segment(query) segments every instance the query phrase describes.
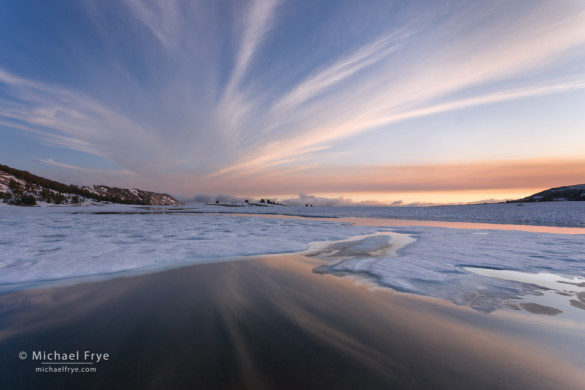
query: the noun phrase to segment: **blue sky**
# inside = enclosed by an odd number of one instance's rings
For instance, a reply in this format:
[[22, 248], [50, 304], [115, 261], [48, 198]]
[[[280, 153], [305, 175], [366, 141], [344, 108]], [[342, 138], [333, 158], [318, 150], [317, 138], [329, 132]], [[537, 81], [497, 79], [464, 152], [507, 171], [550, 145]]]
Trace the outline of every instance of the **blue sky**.
[[205, 193], [287, 198], [299, 193], [354, 200], [451, 202], [513, 197], [547, 187], [585, 182], [585, 2], [576, 0], [540, 1], [275, 1], [84, 0], [51, 2], [22, 0], [0, 2], [0, 162], [69, 183], [104, 184], [169, 192], [184, 197]]

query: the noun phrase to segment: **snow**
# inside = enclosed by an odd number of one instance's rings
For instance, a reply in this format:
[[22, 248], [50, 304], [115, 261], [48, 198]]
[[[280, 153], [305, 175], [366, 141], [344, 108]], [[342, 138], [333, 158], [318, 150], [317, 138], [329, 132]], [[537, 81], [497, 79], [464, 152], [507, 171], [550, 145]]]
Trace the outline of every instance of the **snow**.
[[[235, 210], [239, 215], [231, 215], [233, 208], [225, 207], [188, 205], [179, 207], [144, 207], [121, 205], [62, 207], [0, 207], [0, 291], [34, 287], [68, 279], [125, 275], [198, 263], [221, 261], [255, 255], [300, 252], [319, 258], [322, 264], [315, 272], [366, 277], [378, 285], [389, 287], [397, 291], [444, 299], [485, 312], [504, 307], [528, 294], [542, 294], [544, 288], [537, 283], [481, 274], [478, 269], [513, 271], [531, 275], [550, 274], [559, 276], [559, 281], [575, 280], [576, 290], [585, 291], [585, 268], [585, 235], [542, 233], [515, 230], [459, 229], [424, 226], [354, 226], [348, 223], [327, 221], [315, 217], [361, 216], [422, 219], [510, 223], [519, 222], [584, 227], [584, 202], [528, 204], [520, 208], [513, 204], [410, 208], [356, 207], [333, 208], [243, 207]], [[297, 218], [245, 216], [245, 212], [277, 214], [308, 215], [314, 218]], [[553, 290], [575, 296], [576, 291]]]
[[2, 171], [0, 171], [0, 191], [6, 191], [9, 187], [9, 182], [12, 180], [16, 181], [16, 182], [21, 184], [23, 186], [27, 183], [23, 180], [19, 179], [12, 175]]
[[[446, 299], [458, 304], [470, 306], [478, 311], [489, 312], [501, 307], [510, 299], [516, 299], [528, 293], [541, 293], [537, 283], [514, 281], [509, 279], [488, 277], [469, 270], [478, 268], [515, 271], [532, 274], [550, 273], [567, 278], [585, 278], [585, 237], [581, 235], [568, 235], [514, 231], [459, 229], [428, 227], [392, 228], [393, 233], [391, 242], [405, 234], [414, 240], [408, 245], [398, 244], [398, 254], [394, 256], [386, 254], [372, 256], [377, 247], [371, 245], [367, 250], [362, 247], [367, 244], [361, 238], [362, 255], [328, 254], [332, 264], [319, 267], [318, 271], [323, 273], [368, 275], [378, 284], [389, 287], [397, 291]], [[379, 245], [377, 249], [383, 249], [384, 245]]]
[[567, 278], [554, 274], [544, 272], [534, 273], [529, 273], [516, 271], [491, 269], [481, 268], [465, 267], [465, 270], [481, 275], [491, 277], [507, 280], [519, 281], [525, 283], [533, 284], [547, 289], [548, 290], [567, 291], [578, 292], [582, 291], [582, 288], [577, 285], [585, 281], [585, 278]]
[[[247, 217], [208, 215], [130, 214], [111, 214], [111, 212], [135, 212], [143, 209], [119, 205], [108, 206], [38, 208], [3, 207], [0, 211], [0, 285], [26, 283], [116, 273], [132, 270], [173, 267], [178, 264], [207, 262], [240, 256], [304, 251], [308, 248], [310, 242], [324, 240], [339, 240], [360, 234], [375, 232], [375, 228], [353, 227], [346, 224], [307, 220], [289, 220]], [[96, 211], [104, 214], [87, 214]]]
[[96, 195], [100, 195], [100, 192], [94, 187], [96, 186], [82, 186], [81, 188], [84, 190]]

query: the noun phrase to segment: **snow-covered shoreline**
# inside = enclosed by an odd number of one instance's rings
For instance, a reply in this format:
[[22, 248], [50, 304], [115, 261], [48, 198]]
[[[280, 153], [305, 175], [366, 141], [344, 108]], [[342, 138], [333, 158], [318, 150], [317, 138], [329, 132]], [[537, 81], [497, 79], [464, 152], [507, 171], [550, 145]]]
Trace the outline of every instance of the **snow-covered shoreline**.
[[577, 227], [585, 227], [585, 201], [581, 202], [553, 202], [531, 203], [504, 203], [461, 205], [452, 205], [425, 207], [386, 207], [364, 206], [316, 207], [297, 207], [283, 206], [261, 207], [226, 207], [210, 205], [191, 205], [199, 210], [207, 212], [230, 213], [276, 214], [313, 217], [346, 217], [396, 219], [446, 221], [528, 225]]
[[[78, 205], [60, 205], [40, 204], [41, 208], [49, 208], [57, 212], [81, 212], [85, 213], [100, 212], [178, 212], [232, 214], [256, 214], [334, 218], [350, 217], [363, 218], [417, 220], [426, 221], [466, 222], [571, 227], [585, 227], [585, 202], [575, 202], [503, 203], [435, 206], [429, 207], [392, 207], [372, 206], [306, 207], [282, 206], [269, 205], [262, 207], [244, 204], [229, 207], [211, 204], [192, 203], [179, 206], [151, 206], [112, 204], [88, 202]], [[0, 210], [12, 209], [16, 206], [10, 206], [0, 203]]]

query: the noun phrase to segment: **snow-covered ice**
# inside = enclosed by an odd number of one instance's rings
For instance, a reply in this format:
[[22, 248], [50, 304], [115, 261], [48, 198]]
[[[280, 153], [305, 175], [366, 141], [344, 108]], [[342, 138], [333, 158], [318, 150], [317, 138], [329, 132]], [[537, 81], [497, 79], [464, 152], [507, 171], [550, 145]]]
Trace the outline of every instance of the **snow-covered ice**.
[[[469, 306], [480, 311], [489, 312], [501, 307], [510, 299], [517, 299], [529, 293], [540, 294], [547, 288], [532, 282], [505, 279], [500, 277], [490, 277], [469, 271], [467, 267], [515, 271], [534, 274], [549, 273], [572, 279], [578, 284], [585, 281], [585, 237], [581, 235], [566, 235], [515, 231], [456, 229], [428, 227], [396, 228], [388, 238], [392, 241], [399, 241], [397, 255], [375, 253], [387, 245], [356, 238], [355, 247], [359, 242], [360, 254], [348, 255], [337, 247], [331, 247], [321, 251], [323, 257], [331, 259], [331, 264], [318, 267], [317, 271], [322, 273], [367, 275], [379, 284], [398, 291], [446, 299], [458, 304]], [[403, 235], [407, 235], [413, 242], [406, 244]], [[568, 288], [563, 291], [569, 293], [572, 289]], [[585, 291], [585, 284], [580, 290]]]
[[[413, 219], [435, 219], [509, 223], [521, 223], [519, 215], [525, 215], [524, 222], [583, 227], [583, 202], [566, 202], [555, 204], [498, 205], [458, 206], [454, 208], [419, 208], [414, 210], [366, 207], [323, 208], [253, 207], [232, 208], [188, 205], [183, 207], [155, 208], [117, 205], [99, 206], [25, 208], [0, 207], [0, 291], [31, 287], [66, 279], [131, 274], [197, 263], [220, 261], [245, 256], [305, 251], [309, 255], [323, 259], [323, 264], [314, 271], [323, 273], [364, 276], [378, 284], [403, 292], [445, 299], [485, 312], [515, 305], [510, 302], [531, 294], [543, 294], [546, 289], [575, 298], [573, 306], [579, 310], [585, 290], [585, 235], [478, 229], [461, 229], [421, 226], [353, 226], [348, 223], [326, 221], [315, 217], [363, 216], [397, 218], [396, 210]], [[500, 270], [513, 271], [527, 275], [552, 274], [571, 289], [551, 289], [533, 282], [483, 274], [480, 270]], [[204, 212], [283, 212], [292, 215], [310, 215], [315, 218], [288, 219], [276, 216], [272, 218], [204, 213]], [[447, 217], [439, 217], [448, 211], [453, 212]], [[568, 285], [566, 280], [575, 280], [574, 284]]]
[[18, 284], [114, 273], [131, 270], [172, 267], [179, 264], [217, 261], [222, 258], [301, 251], [306, 250], [310, 242], [324, 240], [341, 240], [355, 235], [375, 232], [375, 228], [355, 227], [347, 224], [308, 220], [294, 220], [196, 214], [183, 215], [175, 214], [118, 214], [144, 210], [139, 208], [115, 205], [104, 207], [59, 207], [31, 208], [9, 207], [0, 209], [0, 285]]
[[323, 207], [224, 207], [211, 205], [199, 206], [202, 211], [228, 213], [273, 213], [314, 217], [352, 217], [421, 220], [476, 222], [507, 224], [585, 227], [585, 201], [579, 202], [503, 203], [423, 207], [379, 207], [367, 206]]

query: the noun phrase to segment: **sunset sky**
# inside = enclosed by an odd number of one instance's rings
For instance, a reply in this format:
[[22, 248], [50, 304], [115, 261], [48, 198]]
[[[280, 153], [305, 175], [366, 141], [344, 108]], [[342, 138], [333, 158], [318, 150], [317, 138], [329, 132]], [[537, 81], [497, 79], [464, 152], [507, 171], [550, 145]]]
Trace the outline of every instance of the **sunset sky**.
[[42, 1], [0, 1], [0, 163], [67, 183], [113, 185], [165, 192], [187, 199], [200, 194], [288, 199], [297, 197], [334, 198], [343, 203], [375, 201], [395, 204], [461, 202], [516, 198], [554, 186], [585, 183], [585, 0], [445, 1], [300, 1], [82, 0]]

